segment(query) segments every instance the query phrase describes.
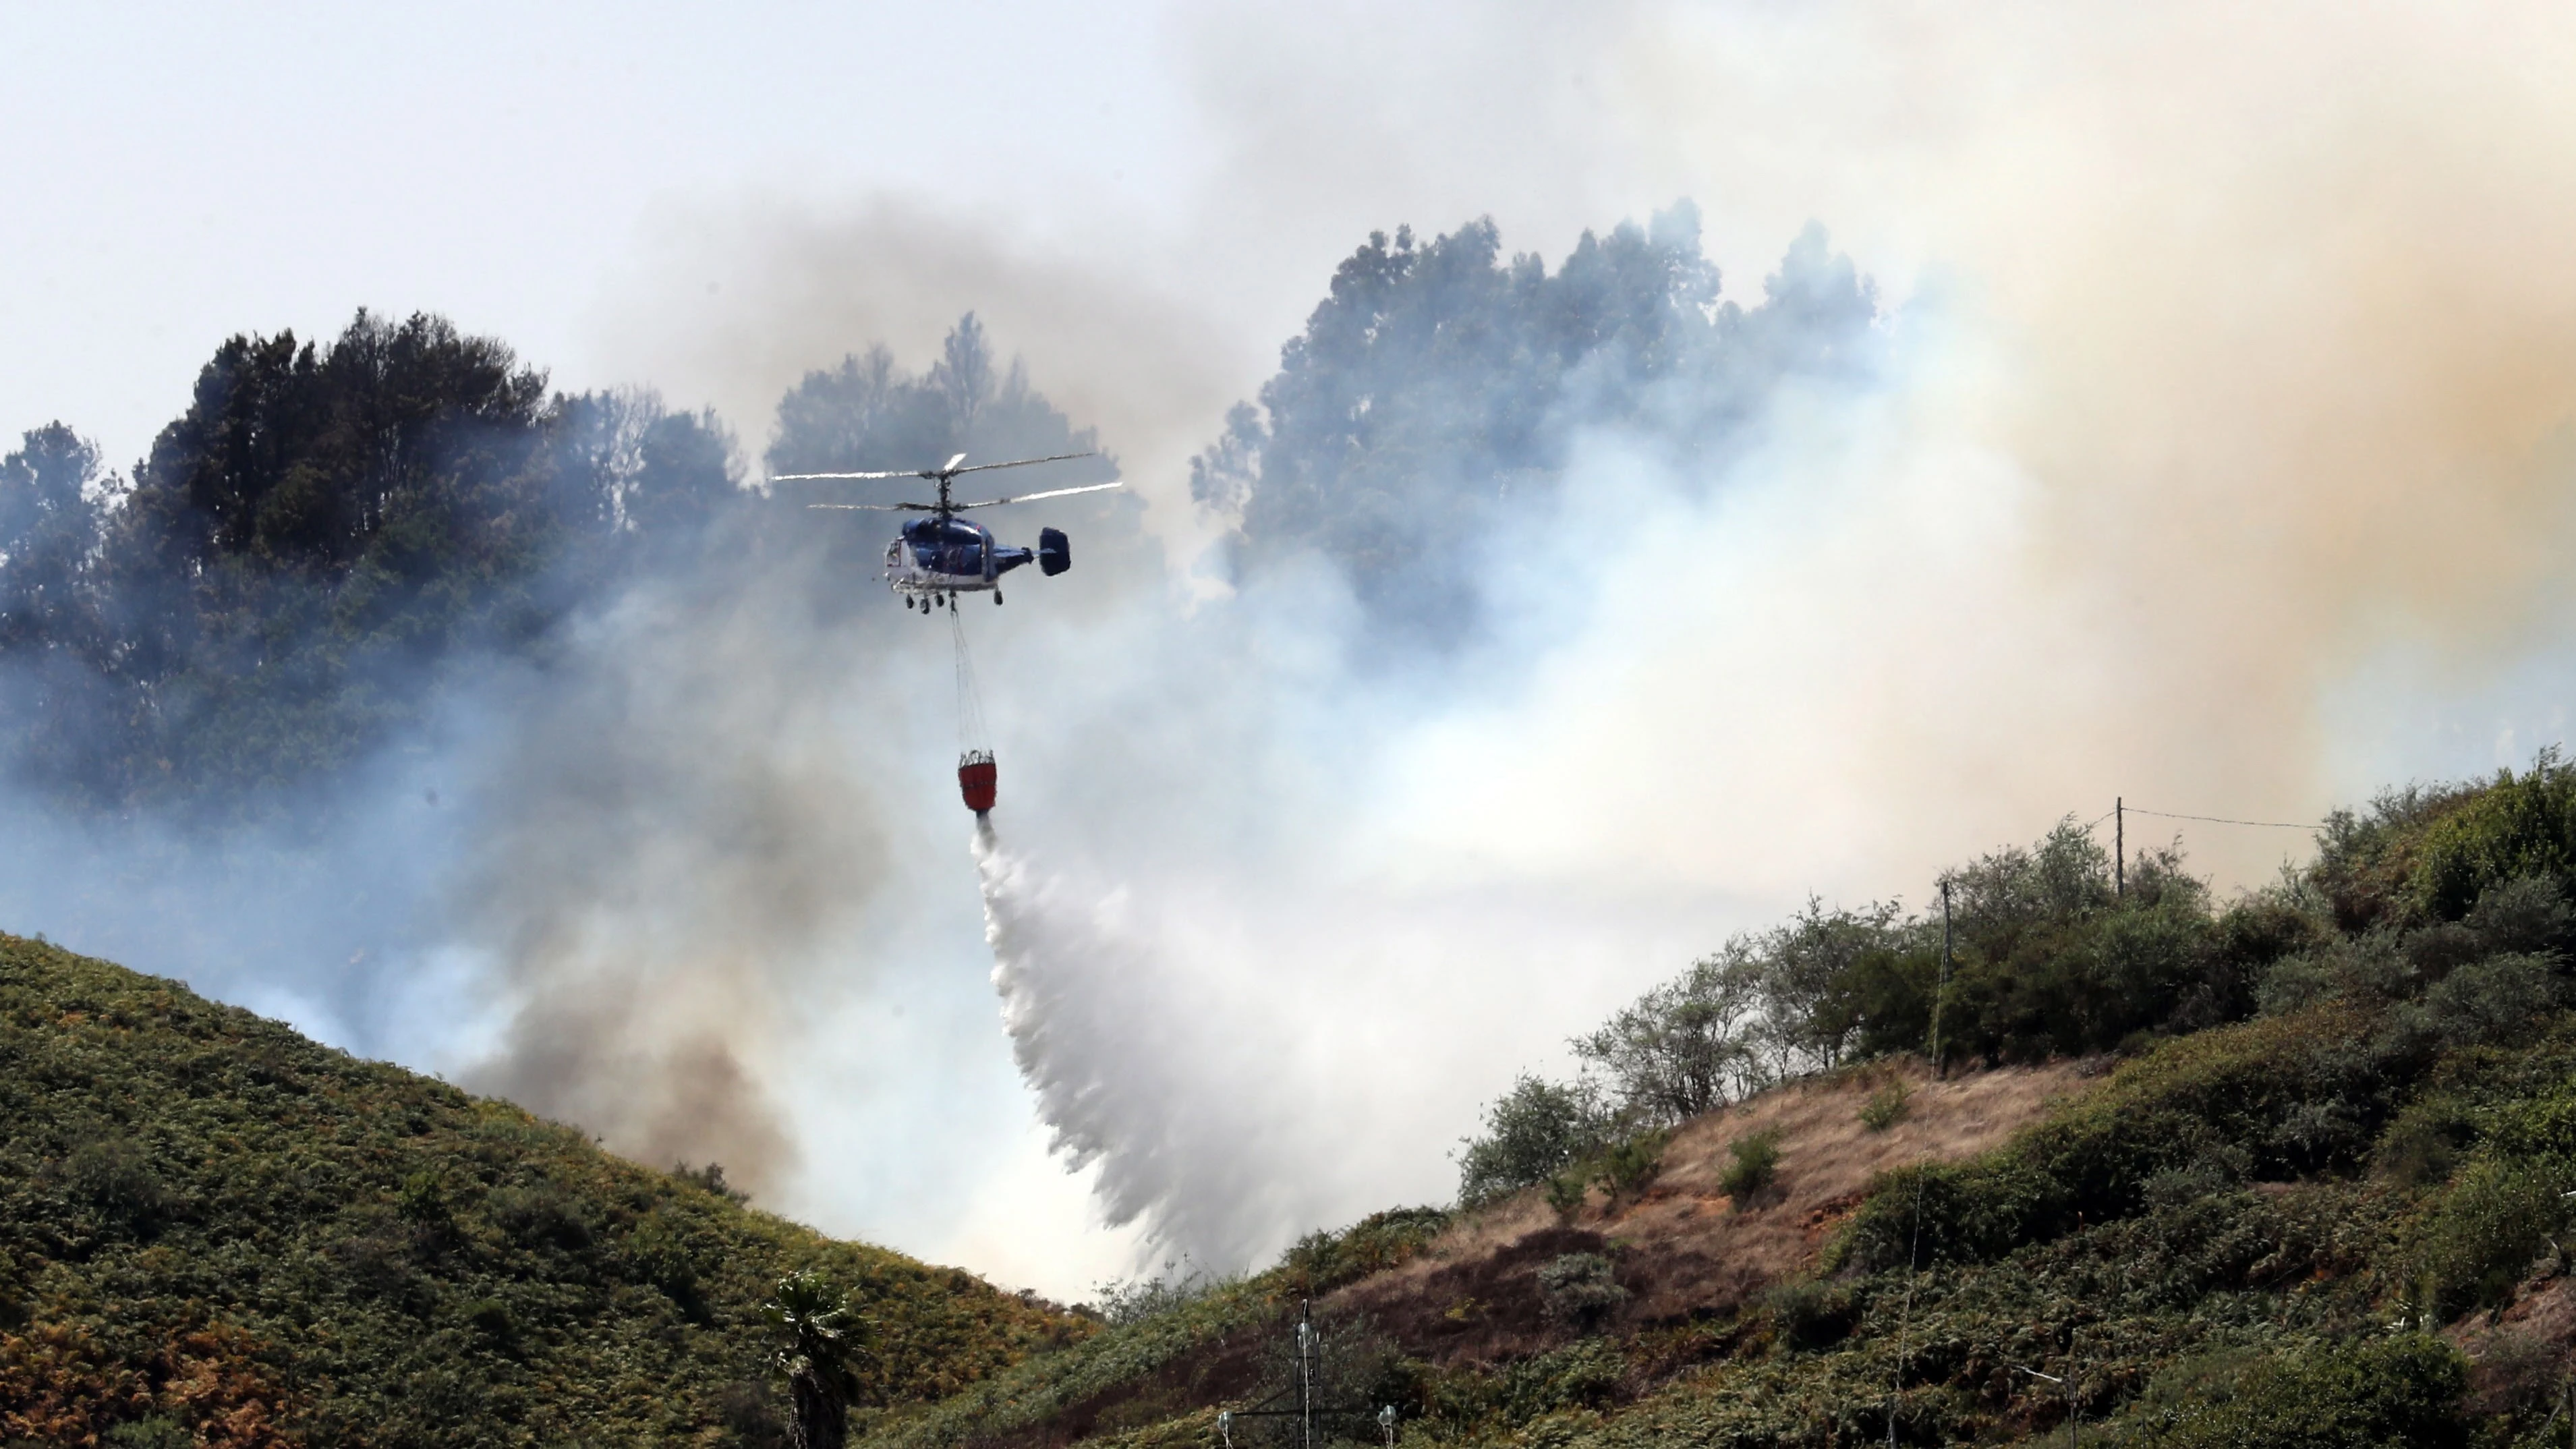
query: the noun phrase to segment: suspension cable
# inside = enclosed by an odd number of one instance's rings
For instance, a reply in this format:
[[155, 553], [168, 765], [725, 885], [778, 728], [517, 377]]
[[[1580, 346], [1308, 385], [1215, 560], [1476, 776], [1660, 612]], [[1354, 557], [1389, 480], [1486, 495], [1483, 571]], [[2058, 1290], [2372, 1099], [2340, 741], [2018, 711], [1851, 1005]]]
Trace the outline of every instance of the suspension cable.
[[990, 749], [976, 677], [961, 614], [952, 604], [950, 608], [954, 657], [958, 744], [961, 756], [969, 752]]

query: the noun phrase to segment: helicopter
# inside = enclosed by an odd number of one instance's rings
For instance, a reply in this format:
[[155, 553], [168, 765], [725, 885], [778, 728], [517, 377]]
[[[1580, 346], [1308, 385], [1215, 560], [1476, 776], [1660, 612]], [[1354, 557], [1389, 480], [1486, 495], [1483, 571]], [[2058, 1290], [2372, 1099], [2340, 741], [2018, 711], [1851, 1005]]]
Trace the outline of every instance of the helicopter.
[[959, 593], [990, 591], [997, 606], [1003, 602], [999, 584], [1002, 574], [1034, 561], [1047, 577], [1061, 574], [1071, 567], [1069, 538], [1057, 528], [1041, 528], [1037, 548], [1003, 546], [981, 524], [956, 516], [970, 510], [1121, 488], [1122, 480], [960, 503], [951, 500], [951, 481], [965, 474], [1091, 457], [1087, 452], [967, 466], [962, 451], [938, 467], [912, 470], [778, 474], [778, 481], [921, 479], [935, 483], [936, 502], [862, 503], [814, 503], [816, 509], [922, 512], [929, 516], [907, 521], [886, 549], [884, 578], [909, 608], [919, 607], [926, 616], [944, 599], [952, 613]]

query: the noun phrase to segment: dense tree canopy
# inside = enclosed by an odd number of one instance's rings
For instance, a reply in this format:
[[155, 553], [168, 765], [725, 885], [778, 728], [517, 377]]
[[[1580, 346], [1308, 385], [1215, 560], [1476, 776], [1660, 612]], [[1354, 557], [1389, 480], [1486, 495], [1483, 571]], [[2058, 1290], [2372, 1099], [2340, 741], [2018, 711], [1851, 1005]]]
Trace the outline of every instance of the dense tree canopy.
[[58, 424], [32, 432], [0, 465], [0, 661], [15, 677], [5, 721], [21, 770], [57, 793], [109, 806], [180, 797], [223, 800], [343, 764], [428, 708], [441, 667], [469, 645], [525, 646], [644, 547], [681, 544], [742, 494], [728, 439], [710, 415], [669, 414], [651, 394], [554, 395], [503, 346], [424, 315], [397, 323], [362, 312], [338, 338], [322, 346], [286, 334], [229, 339], [201, 372], [188, 411], [162, 431], [130, 483], [99, 477], [95, 450]]
[[1237, 565], [1252, 574], [1310, 550], [1333, 561], [1374, 614], [1433, 642], [1457, 640], [1475, 620], [1474, 544], [1507, 510], [1550, 500], [1583, 430], [1622, 427], [1677, 458], [1703, 463], [1738, 433], [1782, 379], [1855, 368], [1876, 312], [1874, 291], [1813, 227], [1795, 243], [1755, 309], [1719, 301], [1719, 273], [1701, 253], [1698, 212], [1685, 201], [1641, 227], [1631, 223], [1583, 239], [1554, 274], [1533, 254], [1504, 258], [1498, 228], [1484, 219], [1428, 241], [1376, 233], [1337, 269], [1328, 295], [1282, 352], [1280, 369], [1250, 404], [1232, 410], [1224, 436], [1192, 463], [1193, 495], [1238, 517]]
[[[427, 721], [461, 667], [490, 653], [539, 658], [565, 619], [642, 575], [701, 578], [702, 539], [725, 536], [727, 568], [757, 559], [847, 603], [882, 540], [874, 529], [783, 527], [786, 508], [822, 498], [894, 501], [903, 485], [785, 484], [770, 492], [743, 488], [732, 438], [711, 414], [668, 411], [650, 392], [559, 394], [505, 346], [424, 314], [398, 321], [362, 312], [334, 339], [238, 335], [214, 351], [188, 404], [126, 478], [102, 472], [96, 449], [59, 423], [30, 432], [0, 463], [0, 747], [18, 777], [91, 810], [175, 806], [226, 813], [345, 768]], [[1320, 552], [1396, 635], [1438, 645], [1464, 639], [1478, 618], [1478, 551], [1497, 525], [1552, 500], [1586, 430], [1622, 428], [1703, 478], [1785, 380], [1858, 369], [1877, 309], [1870, 285], [1812, 229], [1793, 246], [1757, 306], [1725, 301], [1685, 205], [1582, 241], [1553, 273], [1534, 255], [1506, 257], [1490, 220], [1430, 240], [1374, 235], [1344, 262], [1274, 376], [1193, 464], [1193, 493], [1237, 521], [1236, 562], [1248, 574]], [[880, 345], [805, 375], [781, 401], [765, 460], [773, 476], [1098, 451], [1098, 438], [1046, 401], [968, 313], [924, 373], [908, 372]], [[1089, 546], [1135, 544], [1134, 504], [1085, 500]], [[1050, 487], [1114, 478], [1105, 455], [1044, 470]]]

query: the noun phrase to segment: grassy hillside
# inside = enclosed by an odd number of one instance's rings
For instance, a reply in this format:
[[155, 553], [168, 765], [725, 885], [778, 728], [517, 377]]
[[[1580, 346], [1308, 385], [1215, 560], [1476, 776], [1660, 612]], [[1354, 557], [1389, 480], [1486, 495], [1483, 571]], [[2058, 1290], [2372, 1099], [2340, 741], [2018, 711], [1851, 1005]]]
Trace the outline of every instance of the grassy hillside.
[[605, 1154], [579, 1133], [394, 1067], [357, 1060], [164, 981], [0, 934], [0, 1443], [241, 1446], [764, 1445], [782, 1442], [780, 1403], [753, 1308], [783, 1272], [813, 1267], [856, 1289], [874, 1321], [876, 1350], [863, 1365], [863, 1401], [883, 1405], [952, 1394], [1037, 1349], [1083, 1335], [1087, 1324], [995, 1291], [972, 1276], [828, 1238], [742, 1205], [713, 1180], [653, 1171]]
[[[1400, 1445], [1571, 1449], [1887, 1443], [1926, 1444], [2062, 1442], [2071, 1402], [2089, 1444], [2495, 1447], [2563, 1442], [2576, 1324], [2576, 1022], [2576, 775], [2546, 756], [2532, 772], [2465, 788], [2401, 792], [2329, 823], [2308, 869], [2244, 900], [2213, 902], [2162, 852], [2131, 863], [2126, 894], [2075, 829], [1952, 872], [1958, 960], [1943, 985], [1936, 921], [1819, 909], [1702, 964], [1577, 1046], [1624, 1077], [1626, 1096], [1523, 1079], [1464, 1158], [1469, 1209], [1391, 1214], [1302, 1243], [1265, 1274], [1156, 1297], [1092, 1340], [1012, 1367], [939, 1404], [884, 1414], [871, 1427], [873, 1449], [1069, 1445], [1294, 1445], [1289, 1420], [1218, 1413], [1295, 1400], [1294, 1319], [1308, 1300], [1323, 1331], [1316, 1392], [1330, 1439], [1377, 1444], [1376, 1406], [1394, 1406]], [[1727, 989], [1758, 978], [1768, 994], [1763, 1041], [1685, 1029], [1727, 1016]], [[1652, 1111], [1677, 1081], [1719, 1082], [1740, 1069], [1744, 1091], [1680, 1116]], [[1947, 1018], [1945, 1082], [1905, 1037]], [[1806, 1054], [1787, 1076], [1754, 1069], [1764, 1040]]]

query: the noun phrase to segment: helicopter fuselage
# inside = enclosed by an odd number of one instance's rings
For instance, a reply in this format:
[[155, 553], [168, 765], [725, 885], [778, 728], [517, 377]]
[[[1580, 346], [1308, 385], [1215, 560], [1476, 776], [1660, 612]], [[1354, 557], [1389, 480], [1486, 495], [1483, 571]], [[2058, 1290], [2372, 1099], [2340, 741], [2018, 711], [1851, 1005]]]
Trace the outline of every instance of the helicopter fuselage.
[[886, 549], [884, 577], [893, 590], [908, 597], [995, 590], [1002, 575], [1039, 559], [1035, 549], [1000, 545], [988, 529], [965, 518], [933, 516], [909, 521]]

